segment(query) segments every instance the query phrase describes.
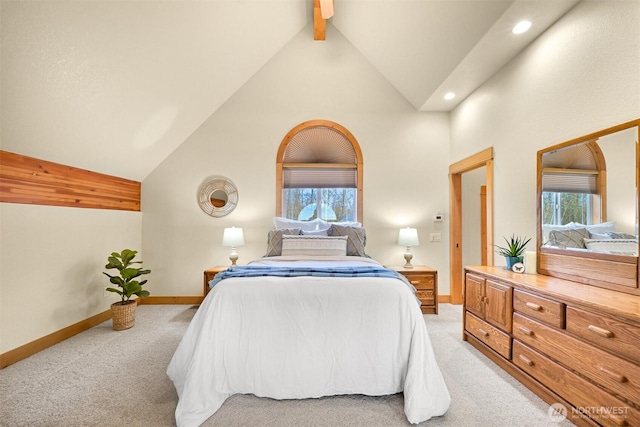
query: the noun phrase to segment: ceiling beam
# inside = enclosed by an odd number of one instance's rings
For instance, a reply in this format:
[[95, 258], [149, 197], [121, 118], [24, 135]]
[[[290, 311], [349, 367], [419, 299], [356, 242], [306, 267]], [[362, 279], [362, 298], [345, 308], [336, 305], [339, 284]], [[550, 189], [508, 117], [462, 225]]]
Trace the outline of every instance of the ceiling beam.
[[320, 0], [314, 0], [314, 5], [313, 9], [314, 15], [314, 40], [318, 40], [323, 41], [326, 39], [326, 19], [322, 18], [321, 6], [320, 5]]

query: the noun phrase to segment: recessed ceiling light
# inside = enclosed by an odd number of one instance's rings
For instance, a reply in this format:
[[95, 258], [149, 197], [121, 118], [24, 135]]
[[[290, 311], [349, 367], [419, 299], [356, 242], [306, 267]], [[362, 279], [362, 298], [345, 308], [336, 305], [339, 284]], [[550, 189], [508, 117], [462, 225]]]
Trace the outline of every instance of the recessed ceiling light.
[[451, 92], [449, 92], [445, 94], [444, 97], [445, 100], [450, 100], [454, 98], [455, 98], [455, 93]]
[[512, 32], [515, 34], [521, 34], [525, 32], [530, 29], [531, 25], [532, 25], [530, 21], [523, 20], [518, 23], [513, 27]]

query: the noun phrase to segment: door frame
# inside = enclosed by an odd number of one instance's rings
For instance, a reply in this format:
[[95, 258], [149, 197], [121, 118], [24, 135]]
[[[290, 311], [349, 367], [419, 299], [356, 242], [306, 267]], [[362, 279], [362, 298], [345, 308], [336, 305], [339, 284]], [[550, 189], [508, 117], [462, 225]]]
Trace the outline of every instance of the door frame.
[[462, 271], [462, 217], [462, 174], [482, 167], [486, 167], [486, 241], [485, 245], [486, 255], [486, 265], [493, 266], [493, 193], [494, 189], [493, 174], [493, 161], [494, 157], [493, 146], [482, 151], [450, 165], [449, 167], [450, 209], [450, 291], [452, 304], [463, 304], [462, 286], [463, 282]]

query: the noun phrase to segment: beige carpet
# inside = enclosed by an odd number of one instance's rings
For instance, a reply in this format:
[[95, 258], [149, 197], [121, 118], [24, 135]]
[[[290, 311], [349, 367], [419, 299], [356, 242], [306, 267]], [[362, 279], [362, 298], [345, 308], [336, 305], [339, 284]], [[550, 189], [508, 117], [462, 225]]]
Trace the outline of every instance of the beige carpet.
[[[173, 385], [165, 373], [169, 361], [197, 307], [174, 305], [138, 306], [136, 326], [128, 331], [113, 332], [109, 321], [0, 371], [0, 427], [41, 426], [160, 427], [175, 425], [174, 414], [177, 398]], [[549, 406], [497, 367], [469, 345], [461, 341], [461, 306], [440, 304], [440, 315], [424, 315], [435, 348], [438, 361], [452, 396], [452, 406], [445, 416], [428, 420], [422, 426], [569, 426], [570, 422], [555, 423], [548, 415]], [[278, 427], [335, 426], [389, 427], [410, 425], [404, 416], [402, 394], [384, 397], [342, 396], [317, 399], [279, 401], [247, 395], [236, 395], [227, 400], [220, 410], [207, 421], [203, 426], [274, 426]]]

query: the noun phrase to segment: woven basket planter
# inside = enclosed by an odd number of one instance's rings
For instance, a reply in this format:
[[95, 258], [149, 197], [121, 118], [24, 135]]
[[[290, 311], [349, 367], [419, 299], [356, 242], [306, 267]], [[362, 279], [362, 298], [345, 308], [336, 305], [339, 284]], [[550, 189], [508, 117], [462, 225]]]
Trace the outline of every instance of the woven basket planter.
[[125, 330], [130, 328], [134, 326], [135, 320], [135, 312], [137, 304], [135, 300], [128, 300], [124, 304], [120, 301], [112, 304], [111, 307], [113, 330]]

